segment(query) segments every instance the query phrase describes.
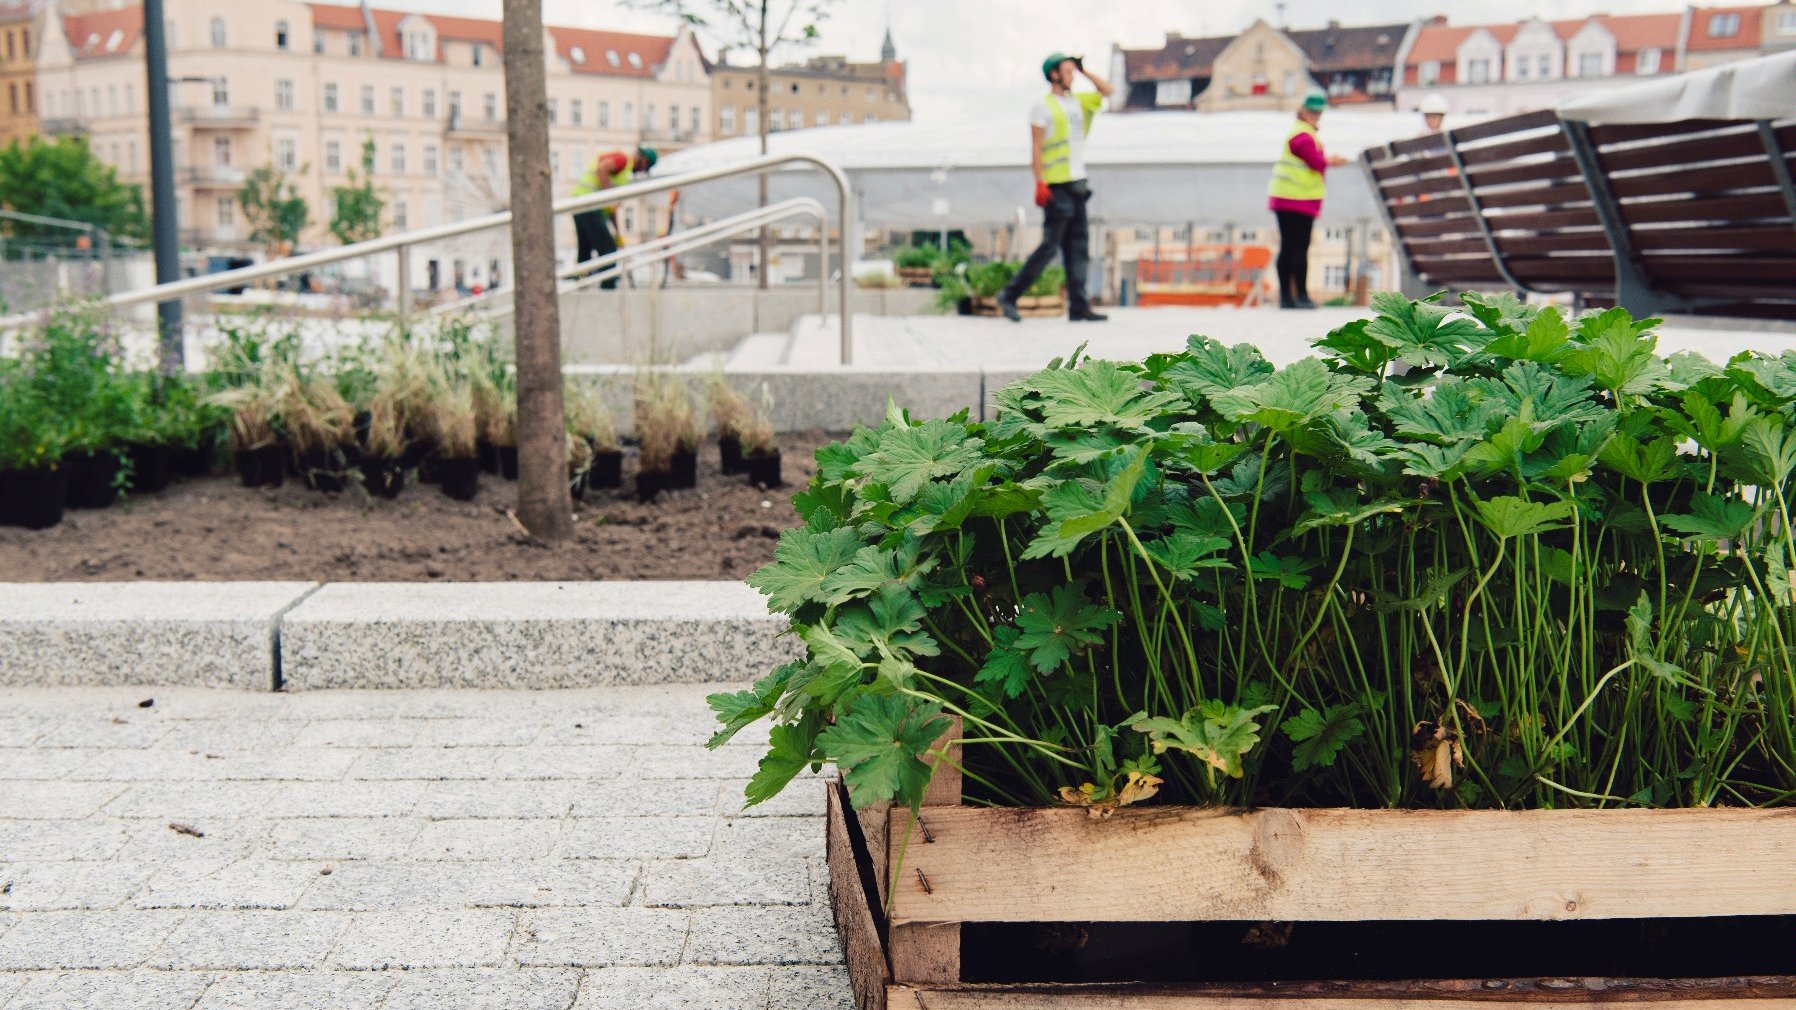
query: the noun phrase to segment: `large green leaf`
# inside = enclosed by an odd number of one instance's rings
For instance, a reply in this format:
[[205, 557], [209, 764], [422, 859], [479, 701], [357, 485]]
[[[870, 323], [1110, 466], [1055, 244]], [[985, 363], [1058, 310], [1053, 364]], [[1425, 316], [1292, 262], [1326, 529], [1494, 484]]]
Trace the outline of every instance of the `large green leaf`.
[[1056, 428], [1110, 425], [1128, 429], [1140, 429], [1180, 399], [1172, 392], [1144, 390], [1139, 372], [1110, 361], [1092, 361], [1077, 369], [1055, 369], [1041, 372], [1021, 381], [1025, 388], [1035, 394], [1034, 408], [1040, 411], [1042, 424]]
[[1490, 341], [1484, 349], [1485, 353], [1494, 357], [1549, 363], [1560, 361], [1574, 349], [1570, 341], [1570, 328], [1557, 306], [1545, 306], [1520, 330], [1503, 333]]
[[1228, 347], [1208, 337], [1193, 335], [1188, 340], [1185, 355], [1176, 363], [1164, 369], [1161, 378], [1163, 383], [1181, 392], [1194, 403], [1243, 386], [1255, 384], [1274, 372], [1274, 368], [1254, 345], [1244, 343]]
[[1644, 445], [1626, 437], [1615, 437], [1606, 442], [1597, 457], [1600, 462], [1626, 477], [1644, 484], [1650, 484], [1675, 476], [1677, 456], [1676, 444], [1671, 438], [1658, 438]]
[[1227, 420], [1238, 423], [1257, 423], [1278, 432], [1286, 432], [1330, 412], [1359, 406], [1360, 400], [1372, 387], [1372, 379], [1362, 376], [1348, 376], [1329, 371], [1319, 358], [1307, 358], [1286, 367], [1261, 383], [1218, 393], [1212, 399], [1212, 405]]
[[1656, 355], [1656, 338], [1640, 330], [1627, 313], [1612, 309], [1599, 316], [1581, 320], [1579, 334], [1584, 345], [1564, 356], [1560, 364], [1569, 374], [1590, 376], [1596, 384], [1617, 394], [1646, 395], [1660, 389], [1670, 380], [1669, 367]]
[[1217, 700], [1207, 700], [1178, 719], [1163, 717], [1136, 717], [1131, 728], [1148, 736], [1154, 753], [1159, 754], [1171, 750], [1184, 751], [1232, 778], [1241, 778], [1244, 773], [1241, 759], [1259, 743], [1259, 716], [1275, 710], [1275, 706], [1268, 705], [1251, 708], [1232, 706]]
[[1007, 698], [1016, 699], [1023, 693], [1032, 674], [1027, 656], [1016, 649], [1015, 644], [1020, 632], [1016, 627], [1000, 625], [993, 629], [994, 646], [988, 652], [986, 660], [975, 676], [975, 682], [997, 684]]
[[750, 690], [730, 693], [715, 693], [707, 696], [707, 703], [723, 726], [708, 740], [707, 747], [714, 748], [721, 746], [743, 728], [773, 712], [788, 681], [804, 664], [797, 662], [790, 662], [777, 668], [767, 676], [757, 681]]
[[821, 754], [841, 767], [854, 807], [860, 810], [886, 801], [917, 808], [932, 774], [932, 769], [922, 759], [936, 739], [950, 728], [951, 722], [941, 715], [941, 705], [916, 702], [901, 695], [859, 694], [846, 712], [815, 738]]
[[769, 751], [759, 760], [758, 769], [746, 786], [744, 793], [748, 806], [759, 804], [778, 794], [804, 767], [822, 759], [815, 749], [820, 721], [814, 714], [808, 714], [796, 724], [776, 725], [771, 729]]
[[1385, 384], [1378, 398], [1378, 407], [1390, 421], [1394, 432], [1441, 446], [1482, 439], [1507, 412], [1504, 404], [1475, 395], [1475, 388], [1460, 380], [1445, 378], [1426, 394], [1389, 383]]
[[862, 545], [854, 529], [840, 528], [831, 530], [789, 529], [782, 532], [771, 563], [749, 576], [747, 583], [768, 597], [771, 610], [791, 613], [807, 603], [825, 601], [828, 595], [823, 589], [824, 580], [849, 560]]
[[1307, 707], [1282, 724], [1283, 731], [1296, 745], [1293, 750], [1293, 770], [1301, 772], [1316, 767], [1332, 767], [1341, 749], [1365, 731], [1365, 727], [1358, 717], [1361, 711], [1359, 703], [1328, 706], [1324, 711]]
[[1499, 496], [1475, 501], [1478, 517], [1493, 534], [1502, 539], [1531, 535], [1560, 527], [1573, 515], [1575, 505], [1568, 501], [1533, 502], [1514, 496]]
[[877, 449], [855, 463], [850, 471], [853, 475], [888, 487], [893, 503], [904, 504], [914, 499], [929, 480], [942, 477], [953, 477], [984, 462], [983, 440], [969, 435], [965, 426], [941, 420], [929, 420], [918, 426], [888, 428], [881, 433]]
[[1025, 655], [1036, 670], [1044, 674], [1053, 672], [1076, 653], [1103, 642], [1102, 631], [1120, 619], [1118, 612], [1088, 601], [1080, 584], [1062, 584], [1047, 594], [1031, 594], [1023, 600], [1015, 619], [1019, 634], [1012, 647]]
[[1472, 346], [1483, 342], [1484, 329], [1479, 322], [1431, 300], [1413, 301], [1393, 292], [1381, 292], [1374, 295], [1372, 303], [1377, 315], [1366, 326], [1366, 333], [1387, 343], [1396, 350], [1397, 359], [1416, 367], [1451, 366], [1464, 358]]
[[1693, 536], [1715, 539], [1731, 539], [1737, 537], [1754, 519], [1755, 511], [1752, 505], [1744, 501], [1704, 493], [1695, 495], [1691, 503], [1691, 512], [1687, 514], [1671, 514], [1660, 517], [1660, 523], [1667, 528]]

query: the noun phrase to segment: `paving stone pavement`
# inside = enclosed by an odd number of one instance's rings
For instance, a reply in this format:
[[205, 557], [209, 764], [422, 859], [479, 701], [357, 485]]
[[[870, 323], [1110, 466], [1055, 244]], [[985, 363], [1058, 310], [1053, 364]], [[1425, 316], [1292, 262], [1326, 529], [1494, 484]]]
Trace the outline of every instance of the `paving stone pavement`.
[[582, 1010], [679, 1007], [694, 1010], [850, 1010], [853, 999], [827, 908], [822, 780], [808, 777], [765, 806], [743, 812], [740, 795], [766, 737], [757, 727], [715, 753], [702, 747], [711, 730], [703, 698], [715, 685], [546, 691], [328, 691], [266, 694], [193, 688], [0, 688], [0, 1010], [353, 1010]]

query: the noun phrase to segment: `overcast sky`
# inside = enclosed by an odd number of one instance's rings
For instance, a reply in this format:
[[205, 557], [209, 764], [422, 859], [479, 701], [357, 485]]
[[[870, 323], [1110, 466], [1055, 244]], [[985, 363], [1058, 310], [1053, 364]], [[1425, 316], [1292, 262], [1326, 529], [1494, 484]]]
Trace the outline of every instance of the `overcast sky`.
[[[900, 58], [909, 60], [911, 101], [916, 119], [938, 123], [964, 113], [1016, 109], [1019, 119], [1044, 89], [1038, 63], [1056, 49], [1097, 58], [1093, 69], [1106, 66], [1113, 43], [1135, 48], [1160, 45], [1167, 30], [1193, 35], [1236, 33], [1260, 17], [1276, 23], [1280, 15], [1270, 0], [895, 0], [837, 0], [815, 46], [784, 51], [775, 62], [800, 60], [808, 53], [845, 54], [857, 60], [876, 59], [888, 16]], [[1320, 27], [1349, 9], [1355, 23], [1402, 22], [1439, 13], [1457, 25], [1513, 20], [1535, 14], [1558, 18], [1594, 13], [1621, 14], [1678, 11], [1684, 6], [1674, 0], [1371, 0], [1349, 5], [1336, 0], [1290, 0], [1284, 6], [1284, 24], [1294, 28]], [[668, 33], [675, 27], [670, 18], [628, 10], [615, 0], [545, 0], [545, 18], [550, 24]], [[499, 0], [375, 0], [376, 5], [498, 18]], [[708, 9], [707, 0], [692, 0], [694, 10]], [[774, 0], [778, 11], [786, 0]]]

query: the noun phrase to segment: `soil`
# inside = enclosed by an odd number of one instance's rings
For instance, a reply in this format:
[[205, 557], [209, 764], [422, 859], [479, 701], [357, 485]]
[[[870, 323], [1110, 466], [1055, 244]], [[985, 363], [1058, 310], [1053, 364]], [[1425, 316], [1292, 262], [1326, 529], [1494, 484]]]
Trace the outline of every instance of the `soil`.
[[763, 489], [721, 472], [715, 441], [701, 448], [697, 489], [666, 491], [646, 505], [635, 500], [635, 452], [627, 449], [623, 488], [592, 492], [575, 505], [576, 535], [553, 547], [530, 539], [506, 513], [516, 506], [516, 483], [483, 472], [475, 500], [457, 503], [432, 485], [417, 485], [413, 473], [397, 500], [380, 500], [355, 487], [339, 493], [309, 491], [293, 476], [278, 488], [243, 488], [234, 474], [189, 479], [103, 510], [71, 510], [60, 525], [40, 532], [0, 526], [0, 581], [229, 580], [427, 581], [742, 579], [770, 560], [780, 531], [800, 524], [790, 498], [815, 473], [814, 450], [840, 437], [813, 431], [781, 435], [785, 488]]

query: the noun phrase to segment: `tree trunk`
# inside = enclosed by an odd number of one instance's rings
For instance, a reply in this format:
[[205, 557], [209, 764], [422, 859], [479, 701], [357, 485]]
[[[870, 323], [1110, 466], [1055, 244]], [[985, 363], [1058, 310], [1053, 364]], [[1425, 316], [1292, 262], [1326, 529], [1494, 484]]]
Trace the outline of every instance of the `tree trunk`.
[[[759, 150], [762, 157], [768, 154], [769, 112], [769, 74], [768, 61], [770, 53], [767, 24], [770, 0], [761, 0], [759, 13], [758, 68], [757, 81]], [[758, 287], [764, 290], [769, 287], [770, 233], [766, 225], [757, 231], [757, 261]], [[758, 208], [766, 208], [769, 197], [769, 177], [765, 172], [757, 175], [758, 187]]]
[[551, 542], [572, 535], [572, 504], [566, 470], [565, 429], [548, 134], [544, 39], [540, 0], [504, 0], [503, 30], [509, 172], [511, 183], [514, 314], [517, 377], [518, 519], [532, 535]]

